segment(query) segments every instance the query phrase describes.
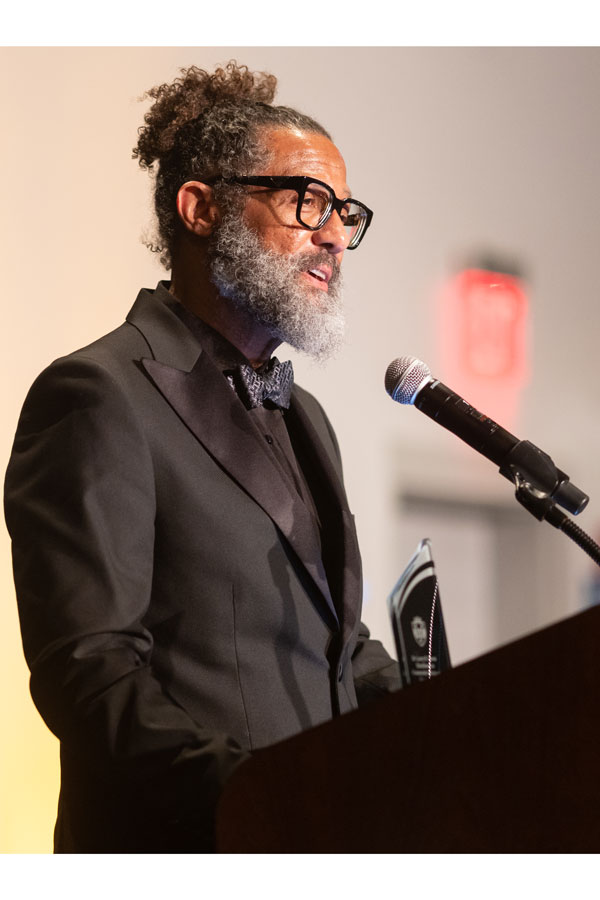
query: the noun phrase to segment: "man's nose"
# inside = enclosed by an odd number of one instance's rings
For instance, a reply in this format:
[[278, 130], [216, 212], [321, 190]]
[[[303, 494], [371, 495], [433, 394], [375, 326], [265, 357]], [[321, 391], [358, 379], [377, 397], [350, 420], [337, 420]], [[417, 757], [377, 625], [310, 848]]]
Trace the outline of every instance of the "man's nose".
[[334, 255], [340, 254], [344, 252], [348, 245], [349, 239], [342, 221], [338, 213], [334, 210], [331, 215], [324, 225], [316, 231], [312, 232], [312, 242]]

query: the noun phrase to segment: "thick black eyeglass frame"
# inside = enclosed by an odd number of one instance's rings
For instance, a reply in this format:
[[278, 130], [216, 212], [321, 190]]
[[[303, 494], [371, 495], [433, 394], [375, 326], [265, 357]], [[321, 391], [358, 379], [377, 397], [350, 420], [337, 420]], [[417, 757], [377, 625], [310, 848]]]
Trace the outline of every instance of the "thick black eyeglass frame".
[[[373, 212], [363, 203], [352, 198], [339, 199], [330, 185], [318, 179], [306, 176], [216, 176], [202, 181], [206, 184], [211, 185], [219, 181], [229, 184], [235, 184], [266, 187], [276, 190], [290, 188], [298, 192], [298, 201], [296, 211], [296, 219], [303, 228], [312, 231], [316, 231], [323, 227], [330, 217], [334, 210], [341, 216], [345, 204], [352, 202], [366, 212], [346, 249], [352, 250], [358, 247], [372, 220]], [[309, 184], [319, 184], [327, 190], [331, 199], [317, 225], [313, 226], [306, 224], [301, 217], [302, 204], [306, 190]]]

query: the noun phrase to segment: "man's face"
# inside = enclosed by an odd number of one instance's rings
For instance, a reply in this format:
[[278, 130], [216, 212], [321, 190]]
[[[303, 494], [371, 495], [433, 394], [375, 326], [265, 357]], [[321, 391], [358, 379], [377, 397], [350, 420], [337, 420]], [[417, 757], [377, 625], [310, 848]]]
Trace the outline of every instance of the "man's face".
[[[306, 230], [293, 218], [291, 225], [289, 211], [283, 207], [288, 204], [287, 191], [272, 191], [257, 187], [249, 187], [243, 221], [259, 236], [265, 248], [290, 256], [311, 255], [322, 260], [321, 267], [325, 280], [303, 271], [302, 278], [309, 287], [327, 292], [329, 279], [333, 271], [339, 269], [348, 241], [341, 219], [335, 212], [320, 230], [314, 231]], [[264, 140], [272, 157], [260, 175], [309, 175], [330, 185], [339, 198], [351, 196], [346, 180], [346, 170], [343, 158], [334, 144], [322, 135], [293, 130], [270, 131]]]
[[[314, 232], [303, 228], [283, 205], [289, 202], [284, 192], [248, 187], [244, 189], [246, 197], [242, 212], [226, 211], [211, 241], [210, 256], [212, 279], [222, 294], [250, 313], [256, 321], [272, 335], [317, 358], [325, 358], [337, 350], [343, 339], [344, 319], [342, 311], [340, 265], [348, 240], [340, 218], [335, 212], [320, 230]], [[265, 133], [264, 140], [270, 152], [270, 160], [257, 175], [308, 175], [330, 184], [339, 198], [349, 196], [344, 162], [337, 148], [325, 136], [298, 131], [277, 130]]]

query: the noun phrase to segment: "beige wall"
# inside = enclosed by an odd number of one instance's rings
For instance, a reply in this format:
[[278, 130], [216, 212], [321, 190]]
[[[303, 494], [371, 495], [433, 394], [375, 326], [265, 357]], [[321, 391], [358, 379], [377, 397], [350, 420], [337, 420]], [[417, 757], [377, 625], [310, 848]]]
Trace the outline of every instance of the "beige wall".
[[[0, 221], [3, 287], [1, 461], [5, 469], [20, 405], [30, 383], [45, 363], [119, 325], [140, 286], [153, 286], [162, 273], [139, 239], [150, 219], [147, 178], [130, 157], [144, 108], [136, 100], [149, 86], [174, 77], [182, 65], [212, 66], [234, 56], [251, 67], [273, 70], [280, 79], [279, 102], [296, 106], [323, 121], [345, 153], [352, 191], [377, 212], [364, 246], [345, 261], [349, 322], [348, 345], [325, 370], [292, 353], [299, 382], [319, 395], [334, 422], [344, 453], [348, 491], [357, 516], [368, 588], [365, 616], [376, 634], [388, 642], [384, 600], [405, 559], [394, 540], [400, 531], [395, 497], [414, 485], [427, 486], [434, 471], [434, 492], [461, 494], [510, 505], [510, 486], [487, 464], [464, 454], [453, 439], [413, 411], [393, 406], [382, 390], [383, 375], [390, 360], [405, 353], [423, 357], [439, 376], [433, 309], [435, 286], [458, 256], [482, 245], [519, 258], [527, 265], [532, 303], [532, 379], [524, 394], [517, 433], [544, 448], [593, 498], [581, 526], [600, 533], [600, 499], [597, 338], [600, 321], [597, 281], [600, 195], [598, 174], [600, 53], [597, 49], [179, 48], [0, 49], [2, 211]], [[58, 781], [57, 746], [29, 700], [11, 580], [8, 539], [4, 530], [0, 546], [0, 655], [3, 720], [0, 778], [0, 851], [49, 852]], [[553, 580], [539, 570], [540, 595], [521, 598], [511, 628], [475, 636], [474, 653], [579, 608], [589, 567], [581, 552], [565, 547], [566, 538], [534, 523], [545, 549], [535, 565], [550, 557], [559, 561], [560, 577]], [[446, 616], [459, 622], [460, 600], [444, 595]]]

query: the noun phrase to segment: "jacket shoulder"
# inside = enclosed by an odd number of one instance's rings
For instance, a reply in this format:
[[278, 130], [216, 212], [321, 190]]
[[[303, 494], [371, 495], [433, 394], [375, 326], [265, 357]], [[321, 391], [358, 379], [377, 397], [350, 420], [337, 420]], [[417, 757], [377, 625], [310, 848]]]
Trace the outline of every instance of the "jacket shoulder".
[[141, 332], [131, 322], [125, 321], [118, 327], [85, 346], [71, 352], [53, 361], [48, 368], [66, 366], [69, 362], [87, 359], [109, 369], [120, 366], [124, 361], [153, 355], [147, 341]]

